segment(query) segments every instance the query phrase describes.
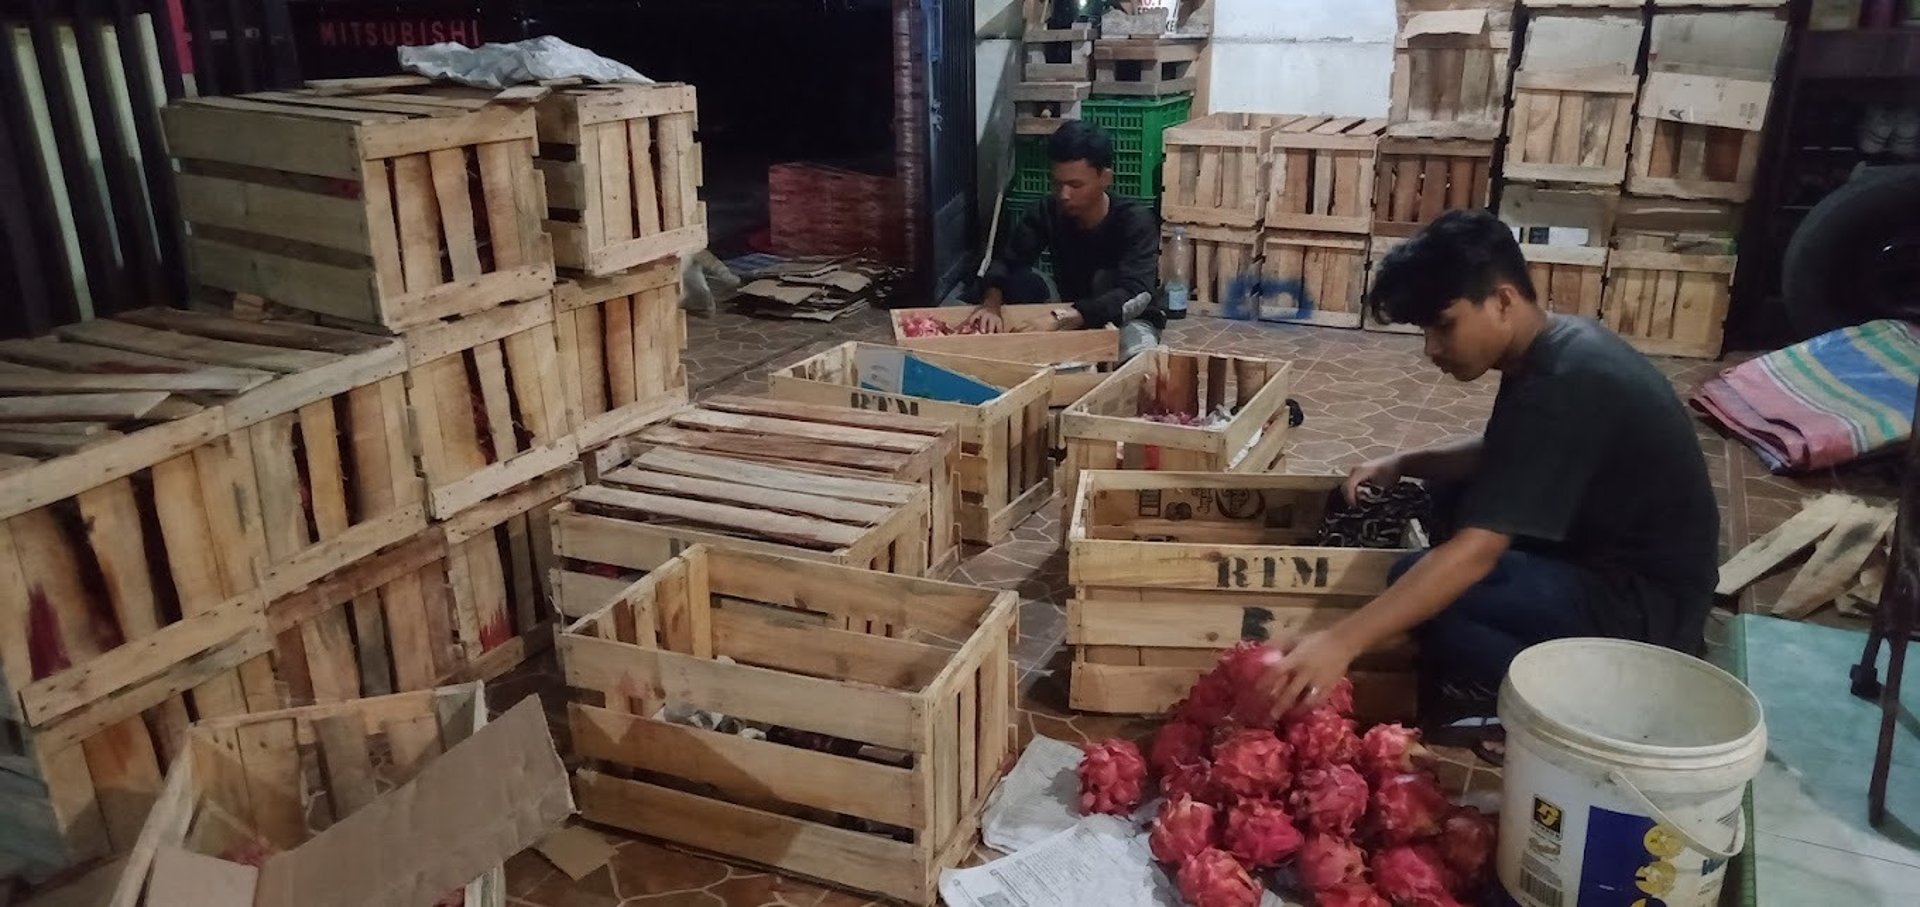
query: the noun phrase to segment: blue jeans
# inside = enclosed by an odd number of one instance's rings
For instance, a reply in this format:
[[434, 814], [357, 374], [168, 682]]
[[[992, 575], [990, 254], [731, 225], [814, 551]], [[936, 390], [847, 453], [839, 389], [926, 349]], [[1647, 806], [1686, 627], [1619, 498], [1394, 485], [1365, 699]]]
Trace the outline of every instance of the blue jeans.
[[[1595, 634], [1586, 612], [1586, 569], [1566, 560], [1527, 551], [1511, 550], [1502, 555], [1491, 574], [1472, 586], [1441, 613], [1412, 631], [1418, 646], [1423, 698], [1449, 684], [1497, 690], [1514, 658], [1527, 647], [1547, 640]], [[1420, 551], [1401, 559], [1389, 574], [1391, 581], [1396, 581], [1428, 552]]]

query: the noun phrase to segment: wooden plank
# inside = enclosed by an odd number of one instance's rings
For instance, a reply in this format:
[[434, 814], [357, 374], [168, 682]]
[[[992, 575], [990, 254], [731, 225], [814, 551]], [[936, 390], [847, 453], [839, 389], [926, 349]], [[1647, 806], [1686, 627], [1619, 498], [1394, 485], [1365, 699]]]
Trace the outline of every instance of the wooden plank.
[[635, 118], [625, 122], [633, 183], [633, 203], [637, 215], [636, 235], [645, 237], [661, 232], [662, 218], [660, 203], [660, 188], [657, 183], [653, 155], [652, 119]]
[[89, 421], [117, 422], [141, 419], [168, 400], [168, 393], [146, 392], [103, 394], [50, 394], [26, 397], [0, 397], [0, 423], [84, 422]]
[[248, 721], [235, 728], [252, 808], [252, 828], [278, 848], [290, 848], [306, 840], [302, 792], [300, 788], [301, 769], [293, 718]]
[[1878, 549], [1893, 524], [1896, 509], [1891, 505], [1878, 506], [1853, 499], [1837, 518], [1831, 530], [1818, 544], [1809, 560], [1795, 575], [1772, 609], [1773, 614], [1800, 620], [1835, 599], [1856, 581], [1869, 556]]
[[344, 819], [373, 801], [377, 794], [368, 745], [366, 722], [360, 714], [348, 713], [315, 717], [312, 722], [313, 731], [318, 740], [321, 761], [327, 780], [327, 790], [335, 821]]
[[392, 159], [395, 205], [398, 217], [398, 233], [405, 288], [408, 293], [425, 292], [443, 283], [440, 261], [440, 226], [436, 192], [428, 156], [423, 154], [412, 154]]
[[906, 827], [921, 827], [925, 821], [924, 806], [915, 796], [915, 771], [906, 769], [725, 734], [579, 704], [569, 705], [570, 726], [579, 755], [713, 786], [736, 799], [767, 798]]
[[434, 195], [436, 200], [446, 248], [454, 281], [476, 280], [482, 274], [474, 222], [465, 148], [450, 148], [429, 152], [428, 159]]
[[521, 149], [518, 142], [494, 142], [477, 145], [475, 149], [488, 225], [488, 234], [495, 271], [520, 267], [530, 261], [531, 255], [523, 242], [519, 208], [516, 199], [515, 153]]
[[1829, 494], [1813, 500], [1797, 513], [1765, 535], [1744, 547], [1720, 567], [1718, 583], [1715, 590], [1717, 595], [1734, 595], [1785, 560], [1804, 549], [1829, 532], [1844, 519], [1852, 508], [1852, 500], [1843, 495]]
[[712, 613], [713, 652], [746, 663], [807, 675], [872, 684], [897, 689], [918, 690], [930, 683], [947, 663], [951, 653], [942, 648], [911, 641], [818, 626], [799, 621], [784, 622], [723, 609]]

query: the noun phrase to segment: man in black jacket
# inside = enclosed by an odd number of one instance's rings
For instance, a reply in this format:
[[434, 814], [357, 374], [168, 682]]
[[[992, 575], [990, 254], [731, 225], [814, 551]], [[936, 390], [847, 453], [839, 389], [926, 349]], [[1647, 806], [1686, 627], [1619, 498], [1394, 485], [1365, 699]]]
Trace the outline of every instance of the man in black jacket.
[[[1111, 193], [1113, 154], [1111, 139], [1101, 127], [1082, 121], [1068, 121], [1055, 132], [1048, 145], [1054, 191], [1031, 208], [1012, 228], [998, 256], [966, 298], [978, 305], [968, 321], [983, 332], [996, 333], [1006, 329], [999, 311], [1002, 304], [1065, 301], [1054, 317], [1056, 331], [1120, 326], [1122, 358], [1156, 345], [1166, 322], [1159, 280], [1159, 223], [1150, 206]], [[1033, 267], [1044, 251], [1051, 251], [1057, 297]]]

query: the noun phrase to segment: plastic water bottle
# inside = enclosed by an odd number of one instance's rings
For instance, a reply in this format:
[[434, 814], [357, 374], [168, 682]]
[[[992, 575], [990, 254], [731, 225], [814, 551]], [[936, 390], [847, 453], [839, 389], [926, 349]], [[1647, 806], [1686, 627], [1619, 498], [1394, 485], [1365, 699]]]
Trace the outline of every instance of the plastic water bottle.
[[1184, 319], [1187, 315], [1190, 292], [1189, 258], [1187, 248], [1186, 232], [1184, 227], [1175, 227], [1171, 244], [1167, 252], [1173, 258], [1173, 267], [1165, 283], [1168, 317], [1172, 319]]

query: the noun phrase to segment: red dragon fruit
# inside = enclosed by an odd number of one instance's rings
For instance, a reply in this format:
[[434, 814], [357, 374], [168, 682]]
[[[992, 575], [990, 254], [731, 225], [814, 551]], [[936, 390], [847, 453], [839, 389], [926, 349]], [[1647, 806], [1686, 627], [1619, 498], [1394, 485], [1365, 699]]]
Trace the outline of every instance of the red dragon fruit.
[[1451, 805], [1433, 777], [1419, 773], [1404, 773], [1380, 780], [1374, 791], [1370, 818], [1371, 828], [1383, 844], [1393, 845], [1434, 836], [1440, 832], [1443, 819], [1448, 815]]
[[1255, 640], [1243, 640], [1223, 653], [1214, 671], [1223, 674], [1236, 689], [1245, 689], [1255, 686], [1271, 666], [1283, 660], [1284, 654], [1266, 642]]
[[1463, 907], [1452, 895], [1450, 874], [1436, 850], [1426, 845], [1400, 845], [1376, 852], [1371, 863], [1375, 886], [1399, 907]]
[[1192, 907], [1258, 907], [1262, 890], [1234, 857], [1225, 851], [1210, 848], [1200, 852], [1181, 865], [1177, 874], [1177, 887], [1182, 898]]
[[1298, 850], [1305, 840], [1284, 808], [1275, 802], [1249, 799], [1236, 803], [1228, 813], [1224, 839], [1227, 849], [1246, 866], [1253, 868], [1269, 868], [1275, 866]]
[[1471, 807], [1460, 806], [1453, 809], [1443, 822], [1440, 836], [1435, 842], [1435, 846], [1446, 865], [1456, 876], [1464, 888], [1475, 886], [1482, 880], [1493, 853], [1497, 836], [1497, 828], [1494, 818]]
[[1334, 888], [1318, 890], [1314, 892], [1317, 907], [1392, 907], [1389, 901], [1384, 897], [1370, 884], [1363, 882], [1354, 882]]
[[1236, 695], [1230, 681], [1217, 669], [1201, 677], [1190, 690], [1188, 694], [1173, 710], [1173, 716], [1176, 721], [1191, 723], [1209, 730], [1225, 722], [1234, 709]]
[[1324, 834], [1312, 834], [1307, 836], [1297, 855], [1297, 868], [1300, 878], [1310, 888], [1321, 891], [1364, 882], [1366, 870], [1365, 854], [1359, 847], [1346, 839]]
[[1313, 767], [1351, 763], [1359, 755], [1359, 739], [1355, 731], [1355, 723], [1330, 708], [1324, 706], [1310, 710], [1290, 722], [1285, 729], [1287, 742], [1292, 746], [1297, 763], [1303, 767]]
[[1177, 866], [1204, 850], [1218, 846], [1219, 836], [1216, 830], [1216, 809], [1212, 806], [1184, 796], [1164, 801], [1152, 825], [1149, 842], [1154, 857], [1162, 862]]
[[1208, 730], [1196, 724], [1184, 721], [1172, 721], [1163, 725], [1156, 734], [1151, 745], [1148, 761], [1153, 771], [1163, 776], [1173, 771], [1177, 766], [1206, 760]]
[[1213, 780], [1211, 763], [1203, 760], [1181, 763], [1164, 772], [1161, 777], [1161, 789], [1163, 796], [1169, 799], [1185, 796], [1198, 801], [1220, 806], [1229, 799], [1228, 793]]
[[1310, 769], [1300, 773], [1293, 791], [1291, 803], [1296, 817], [1308, 830], [1350, 838], [1368, 808], [1369, 792], [1367, 782], [1361, 774], [1350, 766], [1338, 765], [1323, 769]]
[[1144, 795], [1147, 768], [1136, 744], [1125, 739], [1113, 739], [1083, 747], [1084, 755], [1078, 767], [1080, 786], [1080, 804], [1084, 814], [1102, 813], [1125, 816], [1140, 803]]
[[901, 332], [907, 337], [912, 338], [947, 335], [954, 332], [938, 319], [925, 315], [903, 318], [899, 324]]
[[1361, 739], [1358, 763], [1368, 778], [1375, 781], [1396, 775], [1421, 771], [1434, 761], [1434, 756], [1420, 741], [1420, 731], [1397, 724], [1384, 724], [1371, 727]]
[[1322, 705], [1332, 709], [1337, 713], [1346, 717], [1352, 717], [1355, 709], [1354, 702], [1354, 686], [1352, 680], [1348, 677], [1342, 677], [1328, 694]]
[[1240, 729], [1215, 746], [1212, 777], [1214, 781], [1235, 796], [1259, 798], [1276, 797], [1285, 792], [1292, 782], [1290, 747], [1268, 730]]

